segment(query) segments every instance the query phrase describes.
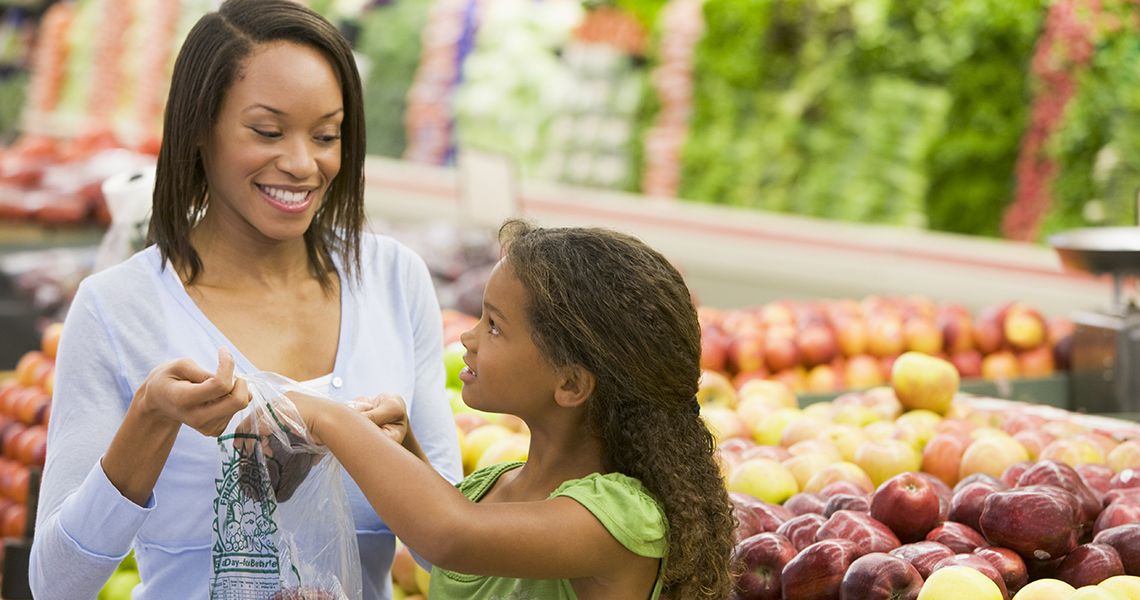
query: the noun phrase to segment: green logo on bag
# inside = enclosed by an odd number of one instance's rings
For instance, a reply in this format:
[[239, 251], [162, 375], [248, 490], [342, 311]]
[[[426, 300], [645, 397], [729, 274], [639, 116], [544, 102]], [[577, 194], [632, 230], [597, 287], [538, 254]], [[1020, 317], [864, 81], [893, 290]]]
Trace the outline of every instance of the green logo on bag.
[[273, 541], [277, 528], [273, 515], [277, 507], [264, 466], [257, 459], [256, 454], [260, 440], [257, 435], [237, 433], [217, 437], [224, 454], [221, 478], [216, 480], [216, 496], [214, 500], [215, 519], [213, 523], [214, 541], [212, 556], [215, 576], [225, 573], [280, 574], [278, 551]]

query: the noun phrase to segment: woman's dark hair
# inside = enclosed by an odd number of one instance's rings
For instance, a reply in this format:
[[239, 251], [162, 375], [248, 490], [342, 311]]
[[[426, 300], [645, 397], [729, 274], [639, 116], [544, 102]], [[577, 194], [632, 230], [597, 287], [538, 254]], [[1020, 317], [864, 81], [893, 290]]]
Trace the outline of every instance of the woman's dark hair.
[[727, 598], [731, 592], [730, 557], [734, 543], [732, 506], [714, 455], [715, 441], [693, 408], [700, 375], [700, 328], [688, 288], [677, 270], [659, 253], [633, 237], [605, 229], [569, 228], [536, 229], [521, 221], [509, 221], [498, 231], [505, 262], [530, 295], [526, 311], [535, 344], [554, 367], [578, 365], [595, 375], [595, 391], [587, 406], [588, 421], [604, 444], [605, 469], [635, 477], [661, 502], [668, 520], [668, 554], [663, 584], [666, 597], [690, 600]]
[[203, 16], [190, 31], [175, 61], [165, 113], [163, 137], [158, 159], [148, 242], [157, 244], [165, 260], [171, 260], [177, 268], [186, 268], [191, 282], [201, 273], [201, 260], [189, 241], [190, 231], [207, 207], [207, 181], [200, 149], [212, 132], [226, 95], [256, 47], [269, 42], [290, 42], [307, 46], [323, 53], [339, 80], [345, 111], [341, 129], [341, 167], [304, 237], [312, 270], [324, 286], [332, 269], [331, 253], [340, 252], [349, 273], [359, 275], [360, 239], [364, 223], [363, 170], [365, 143], [362, 87], [351, 48], [339, 31], [320, 15], [292, 0], [226, 0], [217, 11]]

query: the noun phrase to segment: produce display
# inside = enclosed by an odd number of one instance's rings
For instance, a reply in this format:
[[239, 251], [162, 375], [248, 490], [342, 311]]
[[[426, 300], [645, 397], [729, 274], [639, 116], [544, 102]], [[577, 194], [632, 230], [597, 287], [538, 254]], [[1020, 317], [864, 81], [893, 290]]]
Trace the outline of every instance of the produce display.
[[702, 366], [716, 377], [730, 378], [737, 388], [749, 379], [777, 379], [797, 393], [819, 393], [876, 387], [888, 381], [895, 360], [904, 352], [913, 351], [943, 357], [952, 363], [962, 379], [1009, 380], [1025, 377], [1044, 377], [1067, 368], [1074, 324], [1065, 317], [1048, 318], [1027, 302], [1011, 302], [985, 308], [974, 313], [959, 304], [937, 303], [923, 296], [897, 297], [870, 296], [859, 300], [847, 299], [816, 302], [780, 301], [748, 308], [726, 310], [703, 306], [697, 310], [702, 324]]

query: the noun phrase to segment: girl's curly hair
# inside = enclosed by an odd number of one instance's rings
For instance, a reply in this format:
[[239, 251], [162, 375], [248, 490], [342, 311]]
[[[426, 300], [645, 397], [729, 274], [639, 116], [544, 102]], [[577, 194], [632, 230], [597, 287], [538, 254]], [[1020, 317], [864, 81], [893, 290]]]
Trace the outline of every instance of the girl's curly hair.
[[662, 503], [668, 522], [668, 552], [663, 580], [665, 597], [689, 600], [724, 600], [731, 592], [730, 556], [734, 545], [732, 506], [714, 456], [715, 441], [694, 408], [700, 370], [700, 328], [688, 288], [677, 270], [659, 253], [633, 237], [609, 230], [592, 228], [534, 228], [521, 221], [507, 221], [498, 232], [505, 259], [530, 295], [527, 311], [535, 343], [549, 362], [556, 366], [581, 365], [596, 377], [596, 389], [587, 407], [589, 424], [603, 441], [607, 469], [637, 478]]

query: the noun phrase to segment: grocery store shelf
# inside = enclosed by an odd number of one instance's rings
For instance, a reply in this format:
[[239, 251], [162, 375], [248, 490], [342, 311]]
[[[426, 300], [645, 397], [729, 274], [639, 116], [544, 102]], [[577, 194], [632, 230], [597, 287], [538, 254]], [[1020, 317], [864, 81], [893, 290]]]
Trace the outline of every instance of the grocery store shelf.
[[[958, 302], [971, 309], [1016, 299], [1028, 301], [1050, 316], [1106, 306], [1111, 298], [1111, 283], [1106, 279], [1064, 272], [1053, 250], [1042, 246], [888, 226], [843, 223], [715, 205], [702, 204], [523, 180], [517, 184], [516, 214], [544, 225], [595, 225], [611, 227], [637, 235], [669, 256], [685, 274], [693, 290], [704, 303], [727, 308], [766, 302], [782, 298], [810, 299], [919, 294], [941, 301]], [[460, 170], [371, 157], [366, 166], [366, 199], [370, 217], [396, 221], [443, 220], [491, 225], [496, 219], [488, 219], [478, 209], [479, 190], [463, 189], [465, 177]]]

